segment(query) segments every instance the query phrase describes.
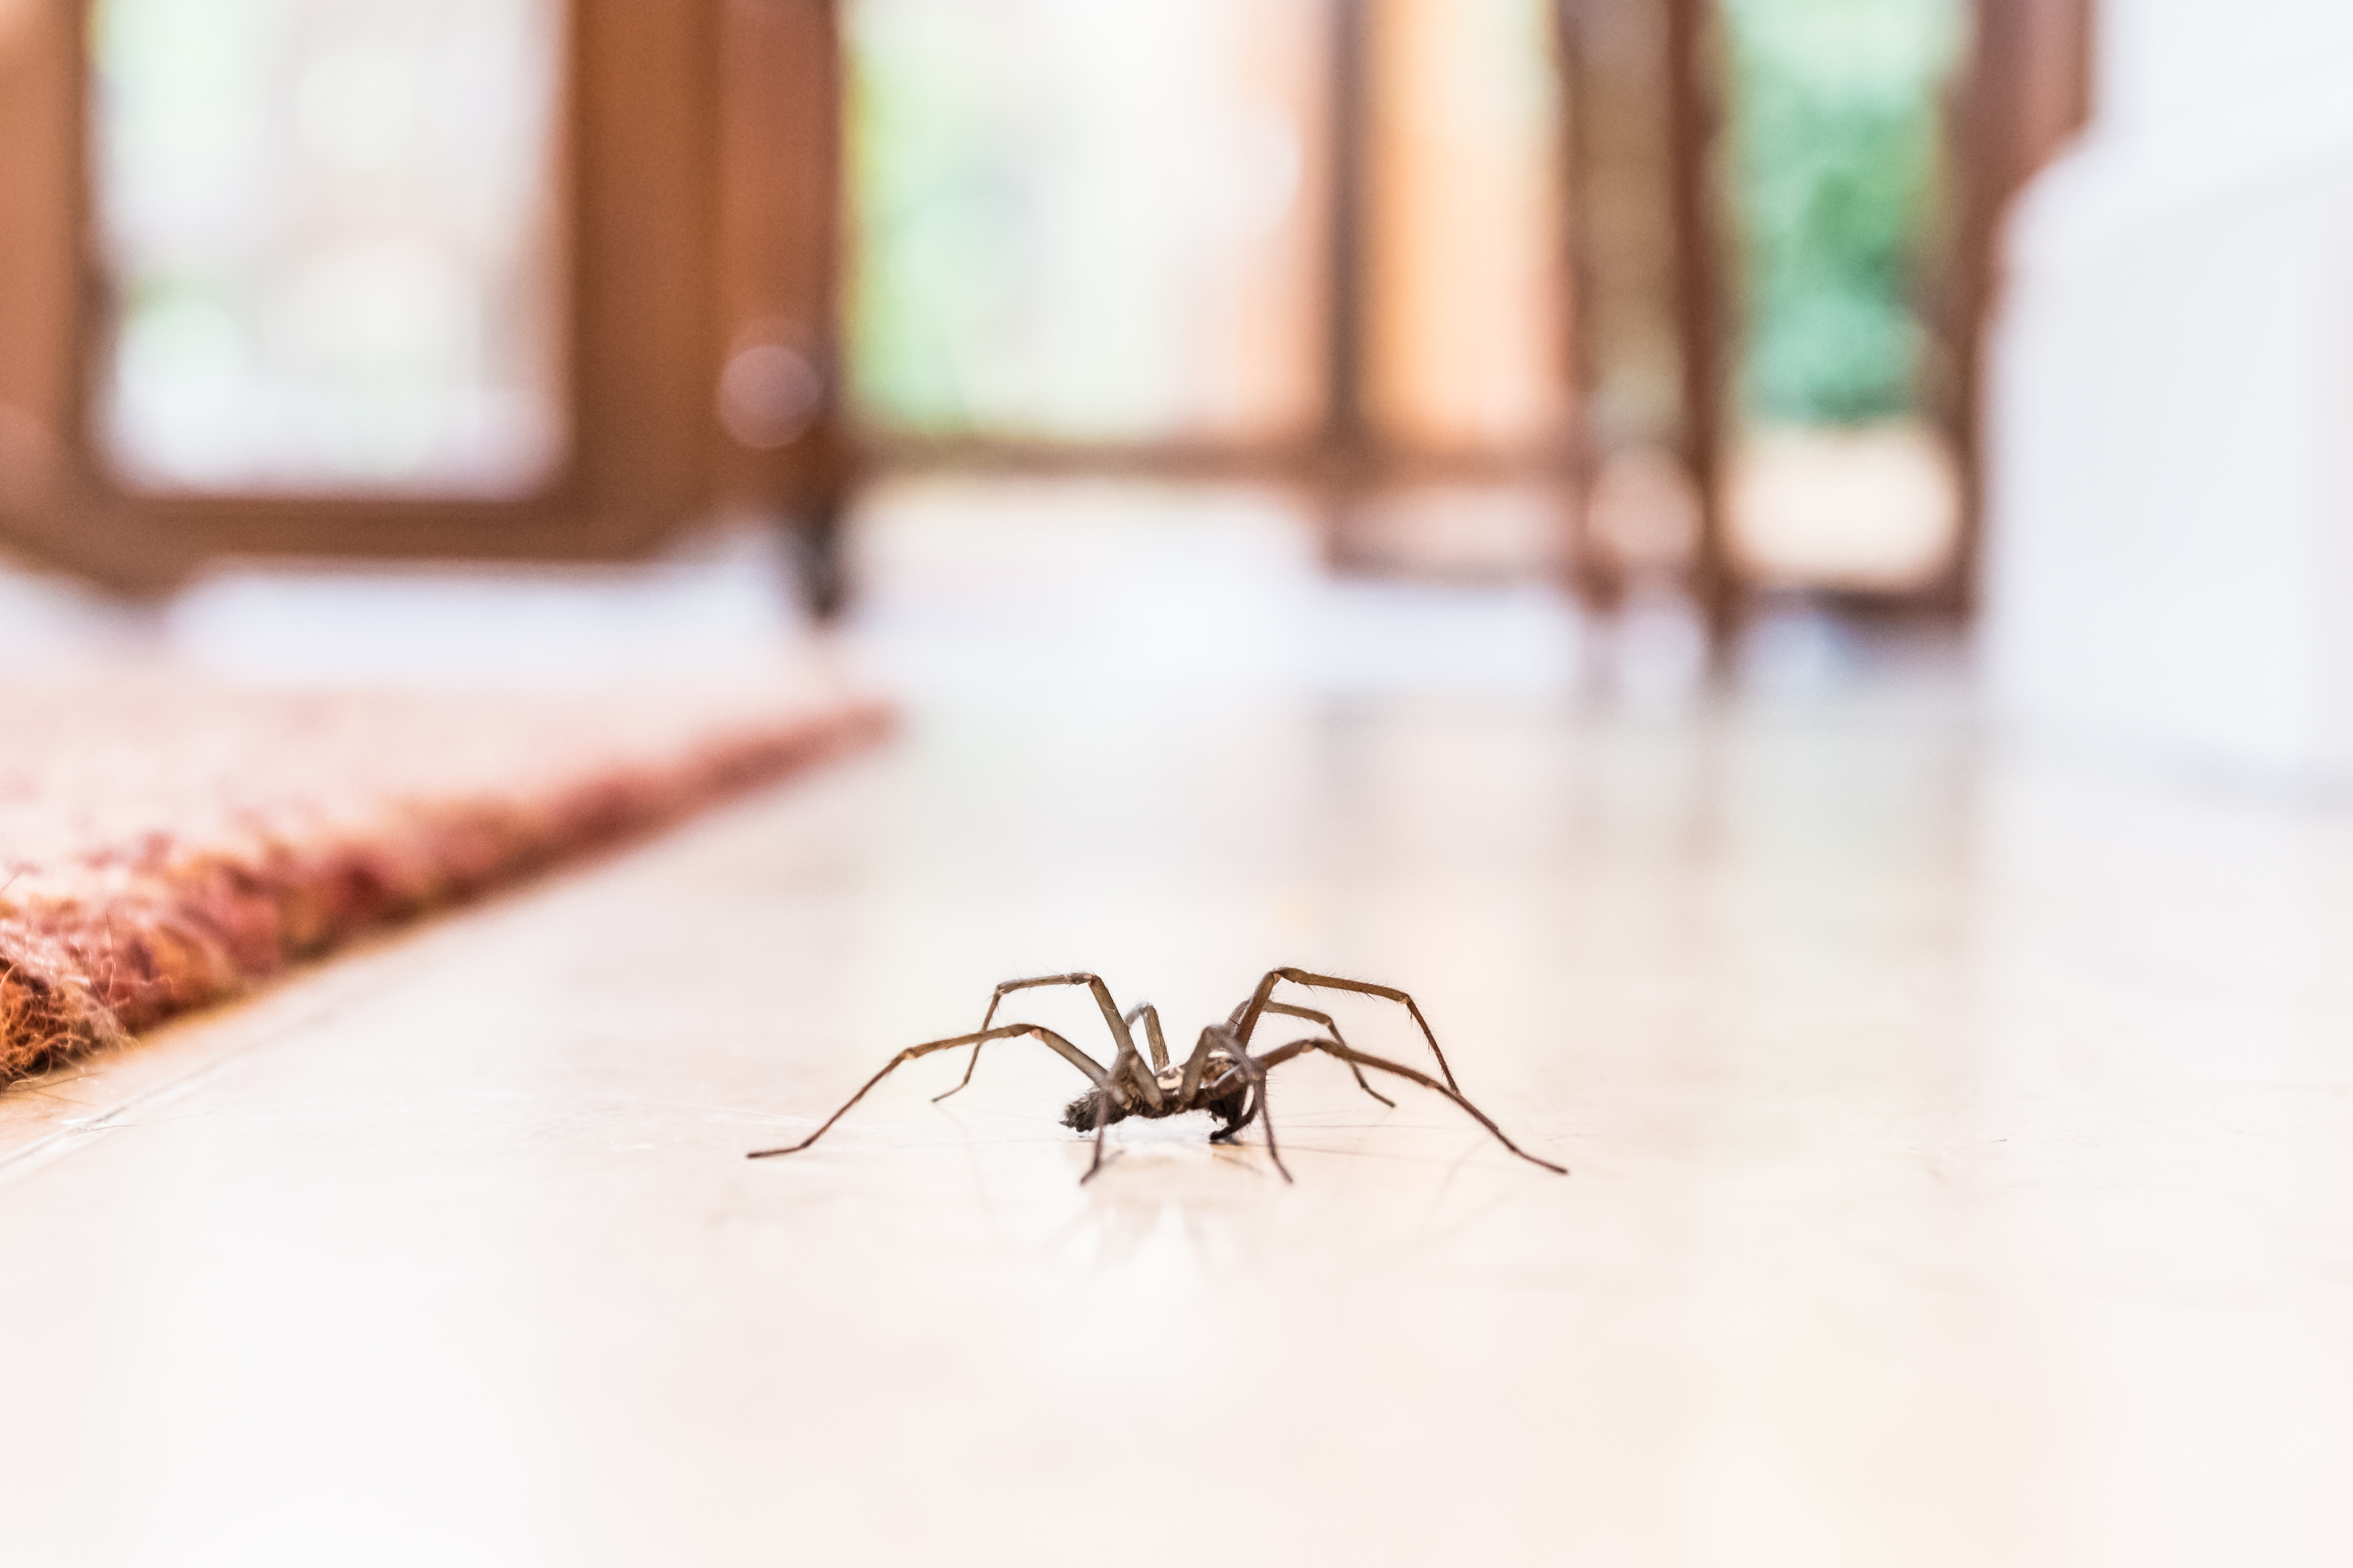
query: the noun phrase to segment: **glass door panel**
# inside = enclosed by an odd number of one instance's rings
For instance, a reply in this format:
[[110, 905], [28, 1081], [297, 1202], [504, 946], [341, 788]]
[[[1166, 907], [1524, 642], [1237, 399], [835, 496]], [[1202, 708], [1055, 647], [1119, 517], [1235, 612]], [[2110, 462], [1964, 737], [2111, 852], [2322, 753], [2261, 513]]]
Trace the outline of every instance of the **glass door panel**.
[[1079, 442], [1277, 440], [1311, 435], [1322, 416], [1323, 115], [1329, 7], [1321, 0], [853, 0], [849, 12], [854, 250], [849, 321], [855, 399], [864, 422], [888, 434]]
[[563, 118], [566, 11], [563, 0], [100, 0], [90, 24], [92, 222], [105, 294], [91, 413], [95, 448], [117, 483], [159, 494], [497, 500], [528, 496], [554, 480], [570, 447]]

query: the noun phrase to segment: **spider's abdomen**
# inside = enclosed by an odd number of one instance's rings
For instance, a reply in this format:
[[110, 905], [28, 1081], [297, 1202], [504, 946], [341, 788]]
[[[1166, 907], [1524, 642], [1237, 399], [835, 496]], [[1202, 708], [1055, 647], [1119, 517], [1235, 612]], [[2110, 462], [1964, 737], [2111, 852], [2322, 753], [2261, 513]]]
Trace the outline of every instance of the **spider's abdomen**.
[[1080, 1132], [1092, 1132], [1102, 1123], [1115, 1123], [1125, 1119], [1131, 1113], [1127, 1106], [1113, 1102], [1106, 1118], [1100, 1113], [1104, 1096], [1101, 1090], [1091, 1090], [1068, 1103], [1063, 1112], [1062, 1124]]
[[1114, 1124], [1133, 1117], [1155, 1119], [1178, 1114], [1186, 1108], [1179, 1104], [1175, 1084], [1165, 1086], [1162, 1106], [1156, 1110], [1132, 1092], [1124, 1101], [1113, 1100], [1107, 1117], [1101, 1115], [1101, 1108], [1107, 1097], [1102, 1089], [1091, 1090], [1070, 1102], [1065, 1108], [1061, 1121], [1066, 1127], [1081, 1132], [1093, 1132], [1099, 1124]]

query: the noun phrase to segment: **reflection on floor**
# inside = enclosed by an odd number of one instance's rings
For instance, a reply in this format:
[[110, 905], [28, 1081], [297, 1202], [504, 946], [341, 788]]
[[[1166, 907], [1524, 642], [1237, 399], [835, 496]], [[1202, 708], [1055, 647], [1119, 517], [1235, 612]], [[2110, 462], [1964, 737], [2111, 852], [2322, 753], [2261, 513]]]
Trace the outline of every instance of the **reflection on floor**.
[[[1883, 647], [1799, 614], [1761, 629], [1743, 693], [1630, 696], [1608, 675], [1621, 643], [1542, 595], [1329, 587], [1292, 525], [1246, 496], [1205, 508], [962, 510], [918, 494], [867, 521], [852, 654], [912, 694], [896, 748], [475, 913], [426, 928], [0, 1105], [0, 1330], [16, 1348], [0, 1450], [12, 1547], [29, 1562], [1586, 1563], [1731, 1565], [2327, 1563], [2353, 1553], [2337, 1473], [2353, 1436], [2353, 1069], [2343, 1048], [2353, 887], [2344, 820], [2074, 772], [1983, 742], [1950, 650]], [[1426, 1096], [1385, 1111], [1315, 1062], [1284, 1068], [1273, 1099], [1297, 1186], [1179, 1123], [1116, 1128], [1117, 1161], [1083, 1189], [1084, 1148], [1054, 1123], [1075, 1077], [1041, 1054], [1003, 1048], [964, 1098], [932, 1106], [958, 1068], [933, 1061], [884, 1086], [809, 1155], [748, 1165], [740, 1153], [808, 1128], [897, 1047], [974, 1026], [993, 981], [1084, 965], [1162, 1008], [1183, 1042], [1279, 961], [1400, 983], [1421, 999], [1469, 1091], [1569, 1179], [1529, 1170]], [[1366, 1049], [1411, 1052], [1402, 1021], [1374, 1005], [1339, 1010]], [[1092, 1042], [1086, 1008], [1050, 997], [1032, 1015]]]

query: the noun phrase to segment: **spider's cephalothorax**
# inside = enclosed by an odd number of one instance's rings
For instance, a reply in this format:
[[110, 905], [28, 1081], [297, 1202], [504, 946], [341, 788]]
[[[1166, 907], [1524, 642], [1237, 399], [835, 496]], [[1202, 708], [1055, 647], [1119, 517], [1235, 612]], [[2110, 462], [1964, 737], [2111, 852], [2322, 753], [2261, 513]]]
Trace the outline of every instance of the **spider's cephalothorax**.
[[[1264, 1120], [1270, 1154], [1287, 1182], [1266, 1106], [1266, 1075], [1273, 1067], [1312, 1051], [1344, 1060], [1367, 1095], [1394, 1107], [1365, 1079], [1365, 1067], [1415, 1082], [1456, 1103], [1515, 1155], [1563, 1175], [1567, 1169], [1525, 1152], [1461, 1094], [1420, 1009], [1406, 993], [1388, 987], [1285, 968], [1271, 971], [1226, 1022], [1204, 1028], [1194, 1051], [1182, 1064], [1171, 1064], [1156, 1010], [1146, 1004], [1123, 1015], [1102, 979], [1084, 972], [1005, 982], [997, 987], [979, 1031], [909, 1047], [897, 1055], [814, 1132], [796, 1145], [754, 1152], [751, 1159], [789, 1154], [809, 1147], [887, 1075], [911, 1059], [967, 1044], [975, 1047], [962, 1081], [936, 1099], [944, 1099], [969, 1084], [982, 1047], [992, 1040], [1027, 1036], [1037, 1038], [1083, 1072], [1094, 1086], [1064, 1108], [1063, 1125], [1094, 1134], [1094, 1155], [1082, 1184], [1103, 1167], [1104, 1129], [1131, 1116], [1155, 1119], [1205, 1110], [1221, 1123], [1211, 1141], [1229, 1142], [1253, 1120]], [[1422, 1031], [1443, 1080], [1348, 1047], [1330, 1016], [1271, 999], [1276, 984], [1283, 984], [1345, 990], [1400, 1003]], [[1008, 994], [1035, 986], [1085, 986], [1095, 998], [1116, 1045], [1112, 1066], [1107, 1069], [1062, 1037], [1034, 1023], [994, 1026], [995, 1014]], [[1252, 1056], [1248, 1046], [1260, 1019], [1271, 1015], [1303, 1019], [1325, 1032]], [[1140, 1018], [1145, 1026], [1150, 1062], [1135, 1044], [1132, 1028]]]
[[[1222, 1138], [1245, 1121], [1250, 1079], [1238, 1059], [1245, 1054], [1228, 1026], [1214, 1026], [1204, 1035], [1223, 1035], [1224, 1040], [1211, 1046], [1199, 1082], [1188, 1094], [1185, 1086], [1185, 1068], [1170, 1067], [1152, 1075], [1162, 1099], [1156, 1109], [1145, 1102], [1134, 1089], [1109, 1082], [1073, 1100], [1063, 1110], [1062, 1125], [1082, 1133], [1138, 1115], [1155, 1118], [1206, 1110], [1222, 1124], [1215, 1137]], [[1156, 1026], [1156, 1016], [1147, 1006], [1137, 1011], [1146, 1016], [1148, 1025]]]

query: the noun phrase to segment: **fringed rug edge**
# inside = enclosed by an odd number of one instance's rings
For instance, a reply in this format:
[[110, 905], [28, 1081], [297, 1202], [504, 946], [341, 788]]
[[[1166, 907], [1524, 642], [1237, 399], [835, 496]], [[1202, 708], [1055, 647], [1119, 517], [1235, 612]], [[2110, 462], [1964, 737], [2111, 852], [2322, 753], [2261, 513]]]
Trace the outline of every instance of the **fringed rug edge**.
[[297, 961], [321, 955], [363, 933], [470, 899], [569, 858], [675, 822], [723, 799], [880, 740], [892, 722], [887, 705], [860, 700], [792, 723], [722, 733], [667, 764], [603, 771], [539, 799], [458, 799], [406, 803], [390, 832], [310, 844], [269, 842], [248, 852], [208, 854], [181, 862], [102, 905], [0, 916], [0, 1087], [50, 1069], [183, 1013], [228, 999]]

